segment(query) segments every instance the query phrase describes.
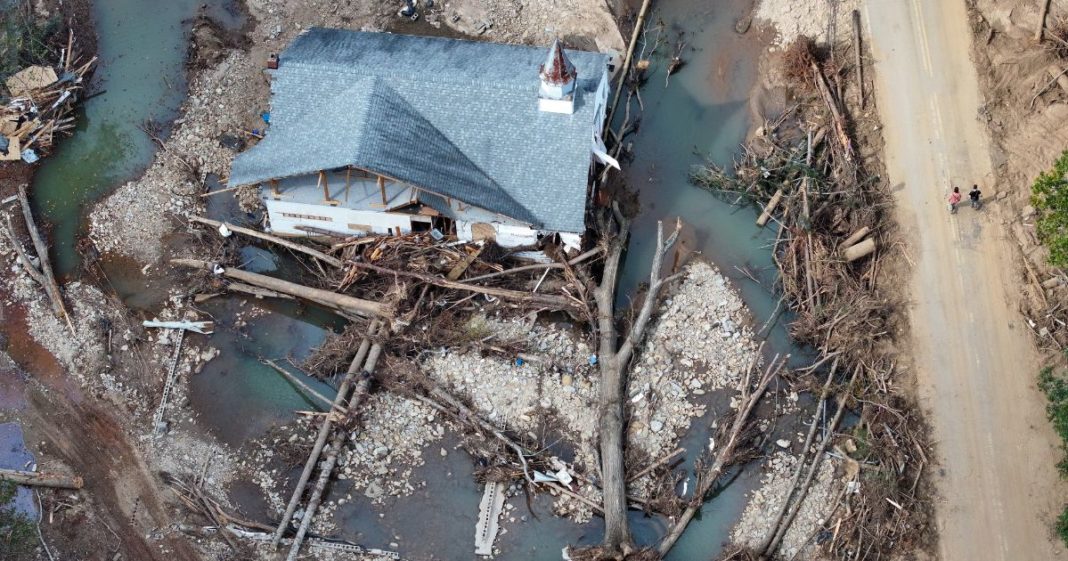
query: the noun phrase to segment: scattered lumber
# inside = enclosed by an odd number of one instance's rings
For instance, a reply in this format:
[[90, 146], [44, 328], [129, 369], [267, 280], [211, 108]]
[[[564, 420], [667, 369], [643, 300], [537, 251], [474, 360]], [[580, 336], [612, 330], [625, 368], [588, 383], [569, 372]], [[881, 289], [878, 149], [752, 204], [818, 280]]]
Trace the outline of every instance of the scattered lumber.
[[85, 484], [81, 476], [69, 476], [60, 474], [25, 471], [5, 469], [0, 469], [0, 480], [4, 480], [11, 481], [20, 485], [44, 487], [80, 490]]
[[191, 216], [190, 221], [214, 227], [221, 232], [227, 230], [273, 243], [315, 258], [335, 267], [342, 267], [344, 263], [339, 259], [302, 244], [297, 243], [269, 234], [252, 229], [197, 216]]
[[876, 246], [875, 242], [872, 238], [868, 238], [852, 246], [846, 247], [843, 251], [843, 256], [848, 262], [852, 262], [875, 252]]
[[343, 313], [388, 318], [392, 316], [392, 307], [382, 303], [369, 301], [338, 293], [310, 287], [264, 275], [233, 268], [223, 268], [216, 264], [200, 260], [179, 258], [170, 260], [172, 265], [209, 271], [221, 270], [220, 275], [259, 287], [308, 300]]
[[425, 274], [388, 268], [368, 263], [356, 261], [348, 261], [349, 265], [357, 269], [364, 269], [387, 275], [393, 275], [411, 278], [433, 285], [451, 289], [461, 290], [488, 295], [518, 302], [542, 306], [556, 310], [579, 310], [580, 304], [574, 300], [561, 296], [533, 293], [500, 288], [482, 286], [450, 280]]

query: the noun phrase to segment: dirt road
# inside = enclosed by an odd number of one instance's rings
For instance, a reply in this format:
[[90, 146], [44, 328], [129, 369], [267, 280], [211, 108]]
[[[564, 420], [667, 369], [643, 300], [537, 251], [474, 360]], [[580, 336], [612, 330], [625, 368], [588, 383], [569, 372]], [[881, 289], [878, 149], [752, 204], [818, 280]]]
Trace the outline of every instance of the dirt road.
[[898, 215], [914, 265], [910, 317], [918, 392], [932, 424], [940, 458], [935, 481], [941, 495], [937, 501], [940, 558], [948, 561], [1068, 559], [1068, 555], [1050, 530], [1067, 494], [1054, 468], [1059, 456], [1055, 437], [1044, 416], [1044, 399], [1034, 385], [1039, 363], [1022, 318], [1015, 309], [1016, 287], [1021, 281], [1012, 262], [1009, 234], [994, 203], [978, 214], [966, 206], [950, 217], [945, 202], [951, 184], [965, 187], [977, 182], [986, 193], [1007, 187], [993, 185], [986, 130], [976, 118], [980, 101], [975, 70], [969, 57], [971, 37], [964, 0], [868, 0], [863, 9], [866, 29], [870, 30], [876, 75], [876, 95], [885, 129], [887, 169], [897, 197]]

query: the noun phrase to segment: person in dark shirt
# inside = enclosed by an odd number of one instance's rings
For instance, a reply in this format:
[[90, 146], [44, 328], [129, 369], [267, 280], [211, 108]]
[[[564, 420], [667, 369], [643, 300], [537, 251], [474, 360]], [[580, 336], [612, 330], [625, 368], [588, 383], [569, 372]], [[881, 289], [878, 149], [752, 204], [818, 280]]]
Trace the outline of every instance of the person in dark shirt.
[[977, 185], [973, 184], [972, 190], [969, 192], [969, 196], [971, 203], [971, 207], [978, 209], [980, 204], [981, 192]]

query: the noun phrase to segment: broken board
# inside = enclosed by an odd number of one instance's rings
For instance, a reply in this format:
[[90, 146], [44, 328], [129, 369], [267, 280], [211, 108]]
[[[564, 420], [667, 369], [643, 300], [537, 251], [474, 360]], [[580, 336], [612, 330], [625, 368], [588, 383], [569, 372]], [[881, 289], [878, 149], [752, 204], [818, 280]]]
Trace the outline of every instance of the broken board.
[[[20, 141], [18, 136], [10, 136], [6, 137], [7, 143], [7, 151], [6, 153], [0, 148], [0, 161], [13, 161], [21, 159]], [[1, 146], [4, 143], [0, 143]]]
[[12, 97], [19, 97], [28, 95], [35, 90], [46, 87], [58, 81], [58, 77], [52, 68], [45, 66], [30, 66], [9, 77], [5, 83]]
[[491, 556], [495, 539], [498, 532], [498, 524], [505, 500], [504, 487], [501, 482], [486, 482], [484, 492], [480, 505], [478, 521], [476, 525], [475, 546], [475, 554], [485, 556]]

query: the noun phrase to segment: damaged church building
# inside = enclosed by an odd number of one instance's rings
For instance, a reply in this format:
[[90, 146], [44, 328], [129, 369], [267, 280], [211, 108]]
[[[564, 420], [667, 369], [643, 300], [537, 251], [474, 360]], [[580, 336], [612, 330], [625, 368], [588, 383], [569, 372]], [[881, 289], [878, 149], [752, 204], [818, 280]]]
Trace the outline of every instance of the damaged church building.
[[609, 92], [610, 55], [563, 49], [557, 41], [549, 47], [530, 47], [384, 33], [315, 28], [300, 35], [279, 57], [272, 73], [270, 127], [261, 141], [234, 159], [228, 185], [258, 185], [272, 233], [289, 236], [395, 234], [436, 230], [466, 241], [489, 239], [504, 247], [530, 246], [554, 234], [568, 250], [581, 246], [594, 163], [619, 166], [605, 151], [601, 135]]

